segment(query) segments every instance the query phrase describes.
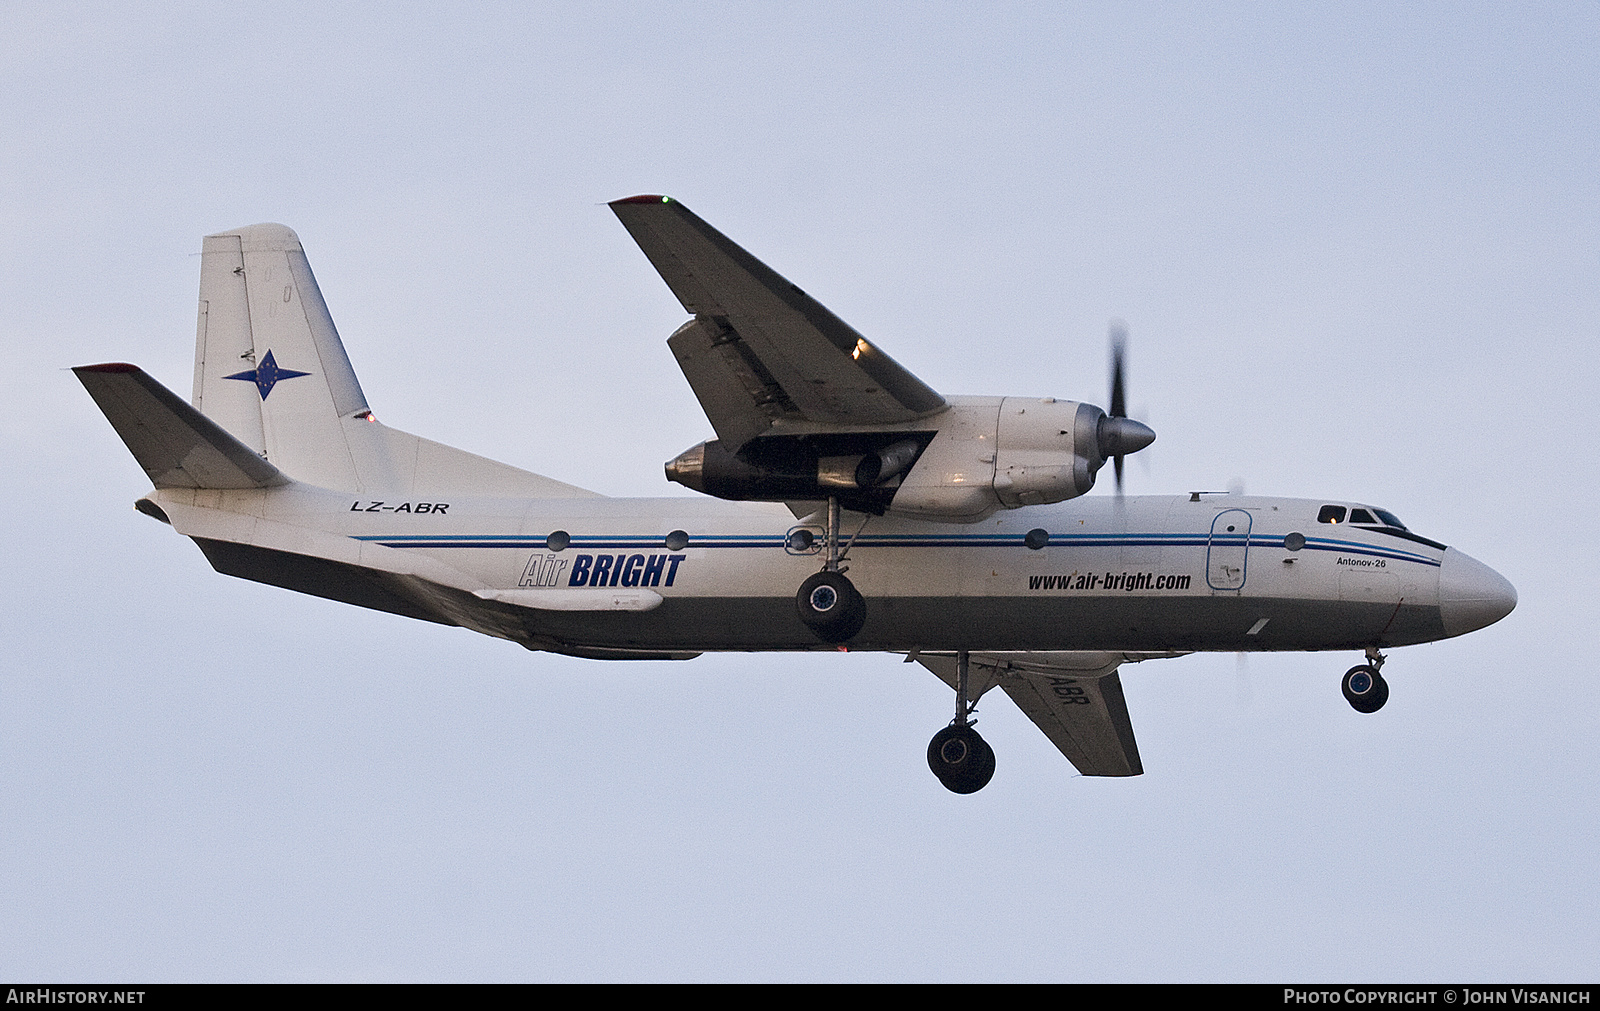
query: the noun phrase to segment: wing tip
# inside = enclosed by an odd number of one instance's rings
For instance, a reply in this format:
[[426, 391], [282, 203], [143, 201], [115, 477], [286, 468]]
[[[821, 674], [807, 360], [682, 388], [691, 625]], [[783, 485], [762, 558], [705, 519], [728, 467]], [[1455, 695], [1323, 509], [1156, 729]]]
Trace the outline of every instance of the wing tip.
[[654, 194], [642, 194], [611, 201], [608, 206], [643, 204], [657, 204], [676, 203], [674, 199], [669, 196]]

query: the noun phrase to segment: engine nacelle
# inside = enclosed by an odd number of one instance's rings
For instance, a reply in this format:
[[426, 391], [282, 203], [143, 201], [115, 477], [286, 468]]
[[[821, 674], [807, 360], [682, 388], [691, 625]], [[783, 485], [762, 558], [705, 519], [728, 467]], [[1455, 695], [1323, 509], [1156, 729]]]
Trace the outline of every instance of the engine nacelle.
[[887, 510], [904, 474], [910, 469], [937, 432], [892, 431], [765, 436], [749, 442], [733, 453], [719, 439], [703, 443], [683, 453], [665, 466], [668, 479], [705, 493], [729, 500], [806, 501], [836, 496], [847, 508], [881, 514]]
[[1105, 458], [1099, 450], [1098, 425], [1104, 413], [1091, 405], [1053, 399], [956, 397], [937, 437], [904, 480], [890, 511], [921, 518], [973, 522], [999, 509], [1063, 501], [1089, 491]]
[[1001, 504], [1009, 508], [1058, 502], [1084, 494], [1091, 489], [1104, 459], [1099, 452], [1098, 425], [1104, 413], [1094, 406], [1074, 402], [1010, 397], [1003, 400], [998, 415], [995, 474], [992, 485]]
[[952, 397], [948, 410], [917, 423], [919, 430], [901, 429], [860, 432], [821, 431], [758, 437], [733, 452], [716, 440], [696, 446], [665, 465], [668, 479], [717, 497], [737, 500], [810, 501], [836, 495], [847, 509], [954, 522], [974, 522], [1000, 509], [1053, 503], [1081, 495], [1092, 489], [1098, 471], [1114, 455], [1138, 451], [1154, 439], [1154, 433], [1137, 421], [1110, 417], [1093, 405], [1052, 399]]

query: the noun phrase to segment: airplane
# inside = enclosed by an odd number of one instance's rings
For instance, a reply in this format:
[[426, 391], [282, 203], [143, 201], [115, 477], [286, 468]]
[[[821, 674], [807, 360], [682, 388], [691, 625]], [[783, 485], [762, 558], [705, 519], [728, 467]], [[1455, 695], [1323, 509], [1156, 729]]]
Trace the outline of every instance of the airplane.
[[[1122, 460], [1155, 440], [1151, 428], [1125, 416], [1125, 334], [1114, 332], [1109, 408], [1044, 397], [946, 396], [932, 389], [830, 311], [672, 198], [651, 194], [608, 204], [690, 316], [666, 341], [716, 434], [665, 464], [666, 476], [702, 497], [611, 498], [381, 425], [369, 406], [295, 232], [261, 223], [204, 237], [192, 400], [185, 401], [134, 365], [107, 362], [73, 370], [155, 486], [134, 505], [194, 541], [217, 572], [510, 640], [530, 649], [599, 660], [687, 660], [708, 651], [864, 650], [897, 653], [928, 668], [955, 692], [954, 718], [929, 741], [927, 764], [946, 789], [968, 795], [993, 778], [995, 752], [975, 730], [977, 701], [998, 686], [1084, 776], [1137, 776], [1143, 769], [1118, 671], [1123, 664], [1209, 651], [1360, 650], [1365, 658], [1342, 676], [1341, 692], [1357, 712], [1374, 713], [1389, 699], [1383, 649], [1459, 636], [1504, 618], [1518, 600], [1508, 580], [1463, 552], [1411, 531], [1390, 511], [1346, 498], [1290, 499], [1198, 491], [1176, 496], [1123, 496]], [[1108, 460], [1116, 475], [1116, 495], [1085, 496]]]

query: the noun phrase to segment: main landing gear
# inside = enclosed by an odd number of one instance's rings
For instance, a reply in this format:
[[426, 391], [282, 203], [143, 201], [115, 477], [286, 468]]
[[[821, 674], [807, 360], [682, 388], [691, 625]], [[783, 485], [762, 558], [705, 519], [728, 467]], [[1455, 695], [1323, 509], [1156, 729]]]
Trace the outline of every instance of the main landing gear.
[[1368, 647], [1367, 652], [1368, 663], [1351, 668], [1342, 678], [1341, 687], [1344, 697], [1357, 712], [1372, 713], [1382, 708], [1389, 698], [1389, 686], [1380, 673], [1385, 657], [1374, 647]]
[[833, 643], [845, 642], [859, 633], [865, 623], [866, 611], [864, 599], [846, 576], [839, 545], [840, 509], [836, 496], [828, 499], [828, 528], [824, 569], [804, 581], [797, 592], [796, 605], [800, 619], [823, 641]]
[[974, 720], [970, 717], [974, 709], [968, 699], [969, 653], [963, 649], [957, 653], [957, 694], [955, 719], [931, 739], [926, 756], [930, 769], [946, 788], [957, 794], [970, 794], [982, 789], [992, 779], [996, 764], [994, 751], [973, 728]]

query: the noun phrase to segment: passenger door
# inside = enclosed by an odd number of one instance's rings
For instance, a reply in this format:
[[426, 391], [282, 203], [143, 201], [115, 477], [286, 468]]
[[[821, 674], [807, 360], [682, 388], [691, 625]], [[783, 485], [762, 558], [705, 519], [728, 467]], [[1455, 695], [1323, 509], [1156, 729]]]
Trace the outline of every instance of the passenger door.
[[1240, 590], [1246, 581], [1247, 556], [1252, 517], [1248, 511], [1240, 509], [1228, 509], [1217, 514], [1211, 528], [1207, 554], [1207, 582], [1213, 590]]

